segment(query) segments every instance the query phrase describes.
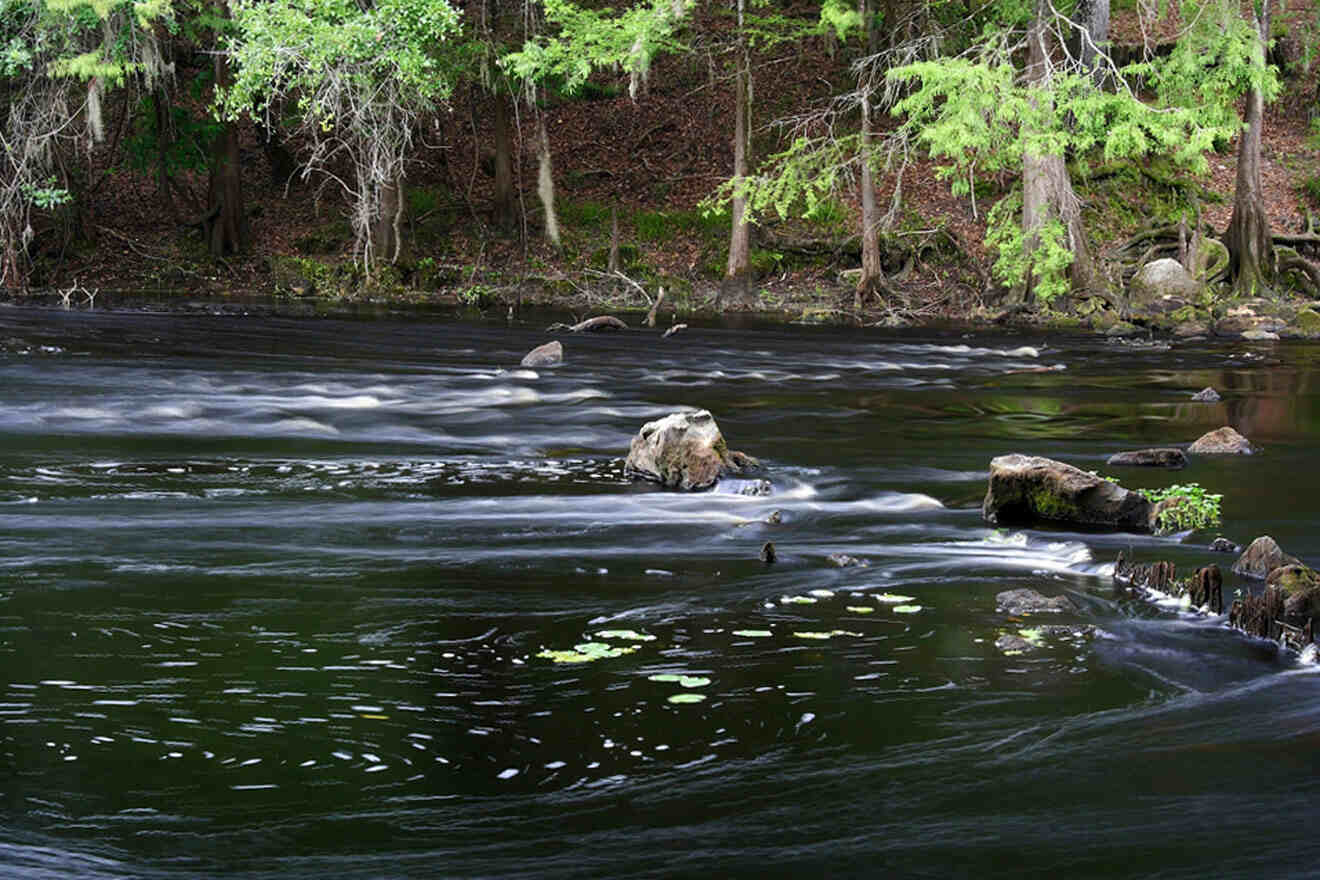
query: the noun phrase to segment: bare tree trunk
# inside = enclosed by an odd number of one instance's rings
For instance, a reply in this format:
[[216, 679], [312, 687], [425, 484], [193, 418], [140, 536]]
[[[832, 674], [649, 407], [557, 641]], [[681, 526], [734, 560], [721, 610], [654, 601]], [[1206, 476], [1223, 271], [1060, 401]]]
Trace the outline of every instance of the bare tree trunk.
[[538, 151], [539, 155], [538, 194], [543, 206], [545, 217], [545, 234], [555, 247], [560, 246], [560, 231], [554, 204], [555, 193], [549, 141], [542, 116], [538, 120]]
[[[1224, 241], [1230, 256], [1228, 271], [1237, 294], [1249, 296], [1259, 293], [1272, 276], [1272, 245], [1270, 225], [1265, 211], [1260, 169], [1264, 100], [1259, 88], [1248, 91], [1246, 102], [1246, 127], [1239, 148], [1233, 213], [1224, 235]], [[1264, 65], [1265, 48], [1269, 35], [1270, 4], [1267, 0], [1255, 22], [1258, 36], [1254, 62]]]
[[[1072, 187], [1063, 155], [1035, 155], [1027, 152], [1023, 161], [1023, 224], [1028, 260], [1041, 243], [1039, 235], [1043, 228], [1057, 220], [1063, 225], [1065, 232], [1065, 245], [1074, 256], [1069, 272], [1073, 289], [1092, 289], [1096, 283], [1095, 269], [1086, 241], [1085, 231], [1081, 222], [1081, 206]], [[1042, 0], [1038, 0], [1036, 17], [1029, 35], [1029, 63], [1026, 77], [1029, 82], [1044, 83], [1049, 80], [1049, 31], [1045, 26], [1048, 5]], [[1034, 270], [1029, 266], [1023, 301], [1030, 302], [1034, 293]], [[1049, 100], [1045, 95], [1038, 100]]]
[[884, 291], [884, 280], [877, 231], [876, 203], [871, 165], [872, 153], [872, 137], [868, 86], [863, 83], [861, 87], [861, 143], [859, 160], [861, 164], [860, 180], [862, 211], [861, 225], [862, 257], [862, 269], [855, 293], [854, 308], [860, 312], [868, 296]]
[[735, 122], [733, 144], [734, 157], [733, 180], [734, 186], [731, 204], [731, 233], [725, 277], [722, 287], [722, 297], [743, 300], [750, 299], [750, 226], [745, 219], [747, 201], [742, 186], [748, 172], [750, 127], [750, 61], [743, 32], [745, 7], [745, 0], [738, 0], [739, 50], [735, 83]]
[[1080, 29], [1078, 35], [1078, 55], [1084, 68], [1091, 73], [1097, 84], [1103, 88], [1108, 81], [1107, 70], [1099, 64], [1100, 52], [1107, 52], [1110, 11], [1110, 0], [1079, 0], [1075, 9], [1074, 18]]
[[511, 157], [512, 153], [512, 139], [509, 121], [508, 99], [502, 92], [496, 91], [492, 97], [494, 105], [494, 136], [495, 146], [494, 173], [494, 218], [496, 226], [506, 232], [514, 228], [516, 218], [516, 203], [514, 195], [513, 176]]
[[378, 212], [372, 225], [371, 238], [372, 263], [384, 262], [390, 264], [406, 262], [405, 241], [403, 230], [406, 217], [406, 200], [402, 174], [398, 174], [393, 179], [380, 184], [377, 198]]

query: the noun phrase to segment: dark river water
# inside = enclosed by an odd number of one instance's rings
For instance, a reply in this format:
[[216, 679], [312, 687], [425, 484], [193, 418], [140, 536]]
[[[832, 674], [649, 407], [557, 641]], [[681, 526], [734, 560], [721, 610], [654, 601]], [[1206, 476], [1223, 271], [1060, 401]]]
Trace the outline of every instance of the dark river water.
[[[1205, 549], [1215, 531], [1161, 537], [988, 527], [979, 515], [990, 458], [1011, 451], [1048, 455], [1149, 488], [1192, 480], [1225, 497], [1223, 534], [1242, 545], [1266, 533], [1302, 559], [1320, 560], [1320, 346], [1195, 343], [1163, 349], [1083, 339], [779, 328], [697, 328], [663, 342], [656, 331], [565, 337], [566, 363], [557, 369], [518, 369], [521, 354], [547, 339], [543, 322], [512, 327], [413, 320], [292, 320], [1, 309], [0, 314], [0, 876], [28, 878], [757, 877], [1315, 877], [1315, 785], [1320, 755], [1320, 679], [1313, 664], [1227, 630], [1223, 619], [1122, 597], [1110, 577], [1117, 552], [1190, 566], [1234, 560]], [[674, 495], [624, 477], [628, 441], [647, 420], [693, 406], [711, 409], [731, 446], [763, 459], [773, 494], [744, 496], [735, 480], [708, 494]], [[1103, 459], [1119, 449], [1183, 443], [1229, 423], [1262, 448], [1252, 457], [1198, 458], [1183, 472], [1107, 469]], [[996, 593], [1021, 587], [1074, 598], [1077, 613], [1027, 620], [997, 610]], [[995, 640], [1027, 629], [1041, 647], [1007, 654]], [[1217, 405], [1189, 401], [1206, 384], [1224, 393]], [[773, 566], [757, 558], [766, 540], [779, 549]], [[870, 564], [839, 569], [836, 552]]]

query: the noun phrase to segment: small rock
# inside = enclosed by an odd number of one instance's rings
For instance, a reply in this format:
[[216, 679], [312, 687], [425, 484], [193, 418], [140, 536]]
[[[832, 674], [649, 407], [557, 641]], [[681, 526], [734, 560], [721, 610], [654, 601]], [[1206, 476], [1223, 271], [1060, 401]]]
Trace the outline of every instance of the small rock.
[[765, 542], [761, 549], [759, 557], [762, 562], [767, 564], [771, 564], [775, 562], [777, 557], [775, 547], [772, 542]]
[[856, 557], [841, 553], [835, 553], [828, 556], [829, 561], [838, 567], [842, 568], [851, 567], [868, 567], [869, 563]]
[[772, 492], [772, 485], [769, 480], [761, 479], [748, 482], [747, 484], [738, 489], [738, 494], [743, 496], [756, 497], [769, 496]]
[[1215, 552], [1235, 553], [1240, 551], [1240, 546], [1222, 536], [1217, 536], [1210, 544], [1208, 549]]
[[1112, 466], [1128, 466], [1159, 467], [1175, 469], [1185, 467], [1187, 463], [1187, 457], [1182, 450], [1174, 448], [1152, 448], [1118, 453], [1111, 456], [1106, 463]]
[[688, 325], [684, 323], [675, 324], [668, 329], [663, 333], [662, 338], [668, 338], [688, 328]]
[[1030, 589], [1022, 588], [1002, 592], [996, 595], [997, 610], [1011, 615], [1028, 615], [1034, 613], [1058, 613], [1075, 611], [1076, 607], [1072, 600], [1065, 595], [1050, 598]]
[[1012, 655], [1028, 653], [1034, 650], [1037, 646], [1021, 636], [1010, 634], [1005, 634], [996, 639], [995, 647], [1006, 655]]
[[1249, 441], [1234, 429], [1228, 425], [1207, 433], [1199, 438], [1189, 447], [1188, 452], [1192, 454], [1252, 454], [1253, 449]]
[[1220, 394], [1212, 387], [1207, 387], [1192, 395], [1192, 400], [1198, 402], [1217, 402], [1221, 400]]
[[1242, 339], [1249, 341], [1277, 341], [1281, 338], [1278, 333], [1261, 329], [1251, 329], [1242, 333]]
[[1232, 570], [1236, 575], [1262, 580], [1266, 578], [1272, 571], [1283, 566], [1300, 564], [1299, 560], [1283, 551], [1271, 536], [1260, 536], [1253, 541], [1234, 564]]
[[765, 524], [776, 525], [782, 524], [783, 521], [782, 512], [778, 510], [774, 510], [765, 519]]
[[558, 365], [563, 363], [563, 346], [557, 339], [532, 349], [520, 362], [520, 366], [529, 367], [537, 367]]

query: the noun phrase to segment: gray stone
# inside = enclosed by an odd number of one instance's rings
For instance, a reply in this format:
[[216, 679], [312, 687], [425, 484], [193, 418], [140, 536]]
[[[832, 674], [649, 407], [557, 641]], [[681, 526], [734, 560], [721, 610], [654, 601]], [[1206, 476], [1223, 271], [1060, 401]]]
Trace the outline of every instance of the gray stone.
[[520, 366], [529, 367], [537, 367], [558, 365], [563, 363], [563, 346], [557, 339], [537, 347], [529, 352], [520, 362]]
[[646, 424], [633, 439], [625, 464], [625, 471], [630, 475], [653, 481], [667, 487], [690, 491], [712, 488], [722, 476], [748, 474], [760, 466], [751, 456], [729, 450], [717, 424], [709, 411], [699, 410], [692, 412], [679, 412]]
[[[1164, 312], [1174, 310], [1197, 298], [1201, 292], [1203, 286], [1186, 271], [1176, 259], [1165, 258], [1149, 262], [1138, 271], [1129, 284], [1129, 308], [1135, 311], [1150, 312]], [[1177, 305], [1165, 309], [1175, 301]]]
[[1108, 528], [1149, 533], [1154, 530], [1159, 508], [1137, 493], [1067, 464], [1042, 457], [1012, 454], [994, 458], [991, 463], [989, 483], [982, 510], [983, 518], [989, 522], [1007, 524], [1046, 521], [1079, 526]]
[[1220, 394], [1212, 387], [1207, 387], [1192, 395], [1191, 399], [1196, 402], [1217, 402], [1221, 400]]
[[1214, 552], [1234, 553], [1239, 552], [1241, 548], [1236, 544], [1222, 536], [1217, 536], [1211, 543], [1208, 549]]
[[840, 568], [853, 567], [868, 567], [869, 563], [856, 557], [841, 553], [829, 554], [828, 560], [833, 564]]
[[1003, 613], [1018, 616], [1036, 613], [1059, 613], [1076, 611], [1076, 607], [1072, 600], [1065, 595], [1050, 598], [1030, 589], [1022, 588], [1000, 592], [996, 597], [997, 610]]
[[1236, 575], [1262, 580], [1266, 579], [1271, 572], [1283, 566], [1300, 564], [1299, 560], [1283, 551], [1270, 535], [1259, 537], [1252, 542], [1233, 565], [1232, 570]]
[[1253, 449], [1249, 441], [1230, 426], [1225, 426], [1206, 433], [1196, 440], [1187, 450], [1189, 454], [1253, 454]]
[[1175, 448], [1152, 448], [1116, 453], [1108, 458], [1106, 464], [1113, 466], [1159, 467], [1174, 469], [1185, 467], [1187, 463], [1187, 456], [1182, 450]]

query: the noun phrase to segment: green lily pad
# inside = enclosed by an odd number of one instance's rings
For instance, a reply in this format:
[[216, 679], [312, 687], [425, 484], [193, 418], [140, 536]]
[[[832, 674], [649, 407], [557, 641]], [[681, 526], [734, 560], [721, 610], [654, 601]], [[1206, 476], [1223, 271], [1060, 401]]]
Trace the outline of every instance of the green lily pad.
[[1033, 646], [1040, 647], [1044, 645], [1044, 637], [1041, 629], [1037, 628], [1023, 629], [1018, 631], [1018, 635]]
[[908, 605], [895, 605], [892, 610], [896, 613], [913, 614], [920, 612], [922, 610], [922, 606], [918, 605]]
[[861, 614], [869, 614], [875, 611], [874, 607], [864, 606], [846, 606], [846, 610], [852, 613]]
[[671, 673], [661, 673], [648, 676], [648, 681], [667, 683], [679, 682], [682, 678], [680, 675]]
[[640, 633], [629, 629], [622, 629], [620, 630], [603, 630], [596, 633], [597, 638], [626, 640], [633, 641], [652, 641], [657, 638], [653, 635]]
[[831, 598], [835, 596], [835, 592], [827, 589], [816, 589], [809, 591], [809, 596], [820, 598]]
[[737, 630], [733, 631], [732, 635], [740, 637], [757, 638], [767, 638], [772, 636], [771, 630], [749, 630]]
[[672, 695], [667, 698], [667, 702], [679, 704], [698, 703], [706, 700], [706, 695], [698, 693], [681, 693]]
[[700, 676], [683, 676], [679, 680], [680, 687], [689, 688], [694, 688], [705, 687], [711, 683], [711, 678]]
[[825, 640], [837, 636], [847, 635], [848, 636], [859, 637], [863, 634], [860, 633], [836, 629], [831, 631], [794, 631], [793, 636], [800, 638], [818, 640]]
[[781, 604], [815, 604], [818, 599], [808, 596], [802, 596], [782, 596], [780, 600]]
[[576, 664], [617, 657], [631, 653], [637, 650], [637, 646], [614, 646], [599, 642], [586, 642], [574, 646], [573, 650], [558, 650], [546, 649], [538, 652], [537, 657], [548, 659], [556, 663]]
[[893, 594], [887, 593], [876, 594], [874, 598], [879, 602], [891, 604], [901, 604], [911, 602], [915, 599], [915, 597]]

